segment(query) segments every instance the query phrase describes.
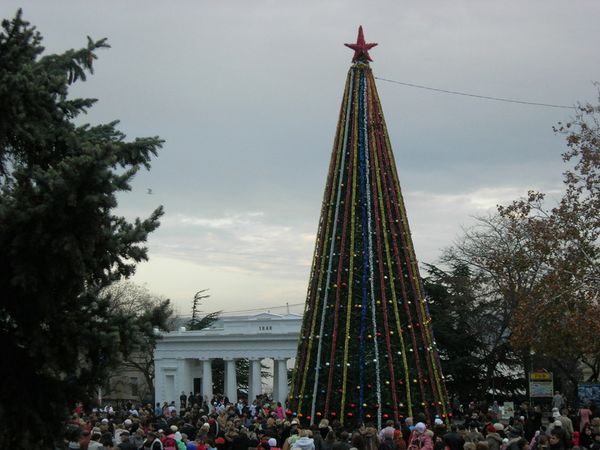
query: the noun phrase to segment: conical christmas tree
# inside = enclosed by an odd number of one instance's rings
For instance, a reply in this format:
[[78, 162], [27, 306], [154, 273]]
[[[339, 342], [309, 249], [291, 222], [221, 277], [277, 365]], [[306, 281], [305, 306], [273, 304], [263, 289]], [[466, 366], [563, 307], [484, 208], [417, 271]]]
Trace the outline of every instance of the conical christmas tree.
[[425, 413], [425, 419], [431, 422], [434, 416], [447, 417], [447, 398], [426, 302], [424, 296], [393, 154], [367, 51], [377, 44], [365, 43], [361, 26], [356, 44], [345, 44], [356, 51], [347, 78], [323, 201], [293, 381], [290, 391], [290, 409], [306, 422], [313, 423], [323, 418], [337, 419], [344, 423], [376, 422], [381, 427], [382, 421]]

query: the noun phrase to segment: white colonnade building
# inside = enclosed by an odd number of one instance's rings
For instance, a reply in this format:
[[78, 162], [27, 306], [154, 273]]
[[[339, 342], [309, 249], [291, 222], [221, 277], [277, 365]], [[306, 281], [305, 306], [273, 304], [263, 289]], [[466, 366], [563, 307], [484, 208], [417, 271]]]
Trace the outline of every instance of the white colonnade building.
[[[265, 359], [273, 359], [273, 399], [284, 404], [288, 394], [288, 361], [296, 357], [302, 315], [294, 314], [281, 315], [269, 313], [262, 313], [251, 316], [234, 316], [222, 317], [208, 328], [200, 331], [190, 331], [182, 327], [177, 331], [162, 334], [162, 339], [158, 340], [154, 354], [155, 364], [155, 401], [161, 403], [175, 401], [179, 406], [179, 397], [182, 391], [187, 395], [191, 392], [199, 393], [210, 400], [214, 394], [224, 394], [232, 402], [236, 402], [238, 397], [238, 385], [236, 377], [236, 360], [243, 359], [249, 360], [248, 402], [252, 402], [263, 390], [261, 375], [261, 361]], [[216, 358], [224, 360], [224, 375], [225, 381], [221, 391], [213, 392], [213, 362]]]

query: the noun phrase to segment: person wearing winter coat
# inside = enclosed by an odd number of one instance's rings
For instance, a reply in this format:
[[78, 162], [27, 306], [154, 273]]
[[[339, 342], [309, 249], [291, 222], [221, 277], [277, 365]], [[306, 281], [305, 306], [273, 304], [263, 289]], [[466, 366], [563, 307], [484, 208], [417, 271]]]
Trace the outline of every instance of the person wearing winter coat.
[[590, 449], [593, 442], [593, 434], [592, 430], [591, 425], [590, 423], [587, 423], [584, 427], [581, 433], [579, 442], [580, 446], [588, 450]]
[[444, 435], [442, 439], [444, 446], [447, 450], [463, 450], [464, 444], [465, 442], [461, 435], [452, 430]]
[[502, 446], [503, 438], [494, 427], [494, 432], [489, 432], [486, 436], [486, 441], [488, 445], [489, 450], [500, 450], [501, 446]]
[[590, 450], [600, 450], [600, 433], [594, 433], [593, 437], [593, 441], [591, 445], [590, 446]]
[[566, 450], [564, 444], [563, 440], [559, 434], [557, 433], [551, 433], [548, 438], [548, 442], [549, 444], [548, 449], [551, 450]]
[[414, 430], [412, 431], [408, 446], [408, 450], [433, 450], [433, 442], [431, 437], [426, 432], [426, 425], [422, 422], [418, 422], [415, 426]]

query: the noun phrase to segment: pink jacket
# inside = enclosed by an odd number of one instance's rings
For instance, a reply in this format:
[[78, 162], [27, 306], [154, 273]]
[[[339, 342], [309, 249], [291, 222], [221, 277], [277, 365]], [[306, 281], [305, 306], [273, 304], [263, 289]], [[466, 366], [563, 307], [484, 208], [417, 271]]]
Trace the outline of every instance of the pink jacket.
[[278, 406], [276, 409], [276, 412], [277, 418], [282, 420], [285, 419], [285, 412], [283, 407], [282, 406]]
[[419, 433], [414, 429], [410, 436], [408, 450], [433, 450], [433, 443], [431, 437], [424, 433]]

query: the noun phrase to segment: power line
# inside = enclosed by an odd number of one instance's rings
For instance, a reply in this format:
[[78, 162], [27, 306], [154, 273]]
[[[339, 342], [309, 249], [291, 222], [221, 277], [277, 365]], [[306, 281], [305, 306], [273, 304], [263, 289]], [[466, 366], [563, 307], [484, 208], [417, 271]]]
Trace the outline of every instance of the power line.
[[[244, 309], [240, 310], [220, 311], [219, 316], [228, 315], [236, 313], [257, 312], [257, 311], [264, 312], [268, 311], [275, 310], [287, 309], [299, 306], [304, 306], [306, 302], [301, 302], [299, 303], [287, 304], [279, 306], [268, 306], [260, 308]], [[191, 315], [176, 314], [180, 317], [191, 317]]]
[[458, 95], [477, 98], [498, 101], [510, 103], [514, 103], [535, 106], [568, 109], [575, 109], [574, 106], [559, 105], [526, 101], [521, 100], [498, 97], [480, 95], [456, 91], [442, 89], [421, 85], [376, 77], [374, 77], [378, 80], [410, 87], [445, 93], [449, 94]]
[[222, 314], [228, 314], [244, 312], [263, 311], [268, 310], [281, 309], [289, 307], [300, 306], [306, 304], [303, 302], [299, 303], [296, 303], [287, 305], [277, 306], [270, 306], [261, 308], [247, 309], [241, 310], [227, 311], [223, 311]]

